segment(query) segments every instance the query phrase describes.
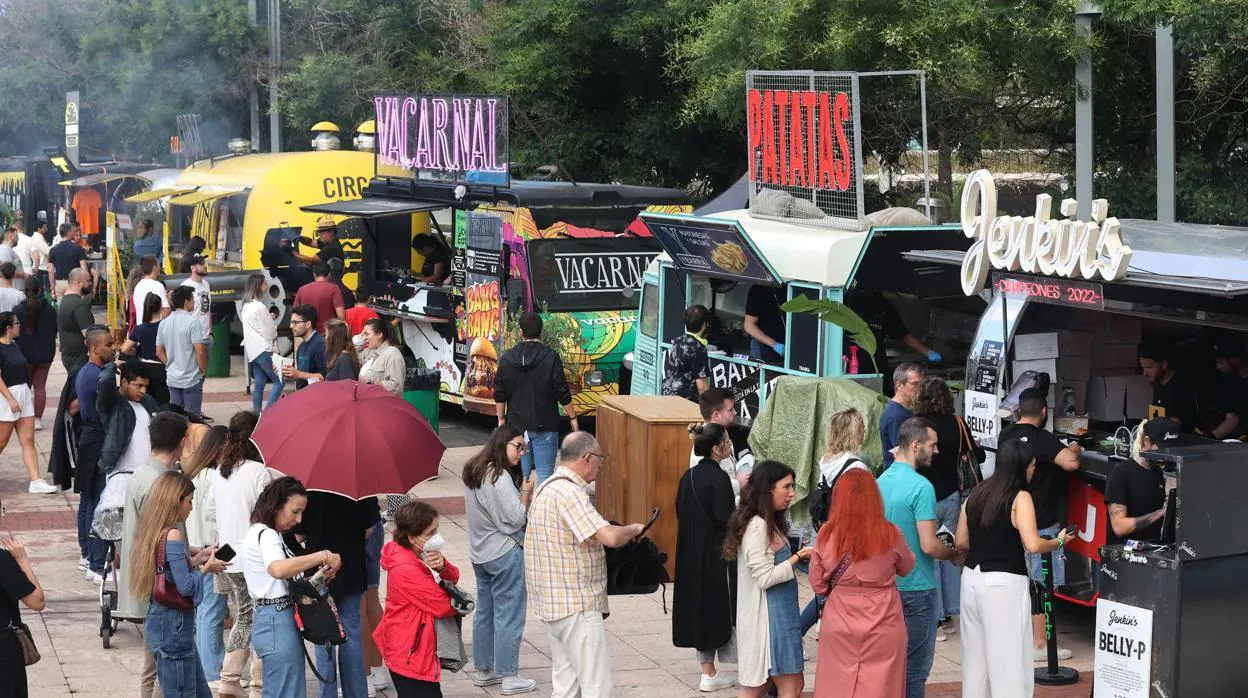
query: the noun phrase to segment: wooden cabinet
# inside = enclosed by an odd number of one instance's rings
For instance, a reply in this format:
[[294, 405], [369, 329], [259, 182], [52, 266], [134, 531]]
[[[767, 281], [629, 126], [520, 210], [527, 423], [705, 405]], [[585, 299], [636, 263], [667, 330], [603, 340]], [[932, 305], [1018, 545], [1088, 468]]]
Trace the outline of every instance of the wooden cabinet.
[[603, 400], [597, 408], [596, 433], [608, 462], [598, 478], [596, 486], [596, 506], [605, 518], [624, 524], [647, 521], [654, 507], [661, 508], [661, 514], [647, 535], [668, 555], [667, 568], [669, 575], [674, 573], [676, 534], [675, 498], [681, 477], [688, 470], [692, 444], [688, 436], [687, 425], [702, 421], [697, 404], [672, 396], [611, 396]]

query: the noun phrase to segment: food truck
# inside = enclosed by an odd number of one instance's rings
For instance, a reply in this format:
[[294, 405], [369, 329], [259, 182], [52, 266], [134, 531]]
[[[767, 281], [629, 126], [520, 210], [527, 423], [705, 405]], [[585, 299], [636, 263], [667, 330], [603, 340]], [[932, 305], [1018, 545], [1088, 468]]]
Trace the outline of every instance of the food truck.
[[[965, 253], [917, 248], [903, 254], [929, 274], [956, 278], [964, 296], [985, 302], [968, 358], [964, 411], [973, 436], [991, 451], [995, 449], [1002, 424], [1016, 418], [1018, 391], [1028, 385], [1048, 386], [1049, 428], [1063, 440], [1079, 442], [1083, 448], [1081, 470], [1071, 474], [1065, 524], [1079, 533], [1066, 548], [1066, 584], [1057, 588], [1058, 598], [1093, 606], [1107, 577], [1100, 573], [1109, 520], [1104, 498], [1105, 484], [1114, 468], [1129, 462], [1132, 429], [1153, 416], [1180, 417], [1184, 432], [1210, 434], [1227, 415], [1244, 409], [1219, 399], [1218, 388], [1240, 380], [1238, 353], [1222, 362], [1234, 375], [1218, 373], [1216, 345], [1244, 344], [1248, 320], [1248, 229], [1119, 219], [1108, 215], [1108, 202], [1093, 201], [1090, 220], [1078, 219], [1074, 200], [1062, 201], [1059, 216], [1050, 197], [1042, 194], [1028, 217], [998, 214], [996, 186], [989, 172], [981, 170], [969, 177], [962, 199], [961, 226], [971, 246]], [[1169, 392], [1180, 391], [1187, 406], [1180, 411], [1155, 396], [1155, 383], [1141, 373], [1141, 355], [1166, 358]], [[1163, 527], [1162, 539], [1151, 544], [1183, 549], [1172, 528]], [[1171, 503], [1167, 516], [1171, 527], [1179, 518], [1178, 503]], [[1241, 438], [1246, 430], [1237, 427], [1228, 437]]]
[[[305, 212], [353, 217], [364, 231], [360, 285], [375, 297], [374, 307], [386, 316], [399, 319], [403, 340], [418, 362], [440, 373], [440, 398], [475, 412], [494, 413], [494, 376], [500, 354], [521, 340], [516, 320], [523, 311], [543, 313], [545, 341], [560, 354], [578, 413], [591, 412], [601, 397], [620, 392], [623, 357], [630, 350], [641, 276], [661, 250], [637, 217], [641, 211], [687, 212], [688, 195], [678, 190], [623, 185], [511, 180], [507, 156], [507, 101], [505, 96], [457, 95], [382, 95], [377, 98], [378, 177], [369, 182], [362, 200], [304, 206]], [[449, 213], [449, 231], [434, 218], [433, 234], [450, 249], [450, 274], [441, 285], [425, 284], [417, 273], [424, 258], [412, 255], [411, 236], [397, 233], [407, 216], [446, 209]], [[441, 143], [441, 161], [435, 161], [425, 148], [431, 128], [434, 141]], [[457, 142], [456, 136], [475, 132], [480, 137], [471, 144]], [[436, 125], [423, 115], [442, 114]]]

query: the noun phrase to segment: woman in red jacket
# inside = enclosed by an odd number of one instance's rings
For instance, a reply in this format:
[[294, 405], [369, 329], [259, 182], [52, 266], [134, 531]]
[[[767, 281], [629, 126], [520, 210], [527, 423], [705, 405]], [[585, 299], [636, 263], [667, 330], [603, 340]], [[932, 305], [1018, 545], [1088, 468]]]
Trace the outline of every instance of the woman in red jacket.
[[460, 571], [442, 556], [444, 540], [438, 532], [438, 513], [428, 503], [412, 500], [401, 507], [395, 517], [394, 539], [383, 547], [381, 565], [388, 573], [384, 616], [372, 636], [392, 676], [399, 698], [441, 698], [440, 679], [441, 670], [437, 652], [437, 641], [434, 619], [452, 616], [455, 612], [446, 594], [439, 585], [439, 578], [458, 584]]

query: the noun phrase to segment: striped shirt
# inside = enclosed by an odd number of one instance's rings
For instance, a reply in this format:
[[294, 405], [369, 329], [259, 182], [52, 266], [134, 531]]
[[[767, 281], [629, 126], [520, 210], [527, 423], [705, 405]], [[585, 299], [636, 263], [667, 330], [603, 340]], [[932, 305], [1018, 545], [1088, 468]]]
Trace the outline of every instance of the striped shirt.
[[588, 483], [570, 469], [559, 467], [539, 489], [530, 508], [525, 544], [526, 583], [530, 599], [535, 601], [535, 614], [543, 621], [552, 622], [577, 613], [588, 611], [608, 612], [605, 548], [594, 537], [597, 531], [609, 524], [591, 504], [587, 491]]

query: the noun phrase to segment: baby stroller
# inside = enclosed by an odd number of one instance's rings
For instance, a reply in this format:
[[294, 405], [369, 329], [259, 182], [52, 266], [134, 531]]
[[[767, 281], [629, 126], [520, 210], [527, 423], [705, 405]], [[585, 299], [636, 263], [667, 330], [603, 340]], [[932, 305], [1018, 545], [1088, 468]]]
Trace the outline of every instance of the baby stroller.
[[104, 649], [110, 648], [112, 634], [116, 632], [122, 620], [135, 623], [142, 623], [143, 619], [124, 618], [116, 615], [119, 592], [117, 574], [118, 543], [123, 535], [123, 518], [127, 485], [133, 473], [129, 470], [110, 474], [93, 517], [91, 533], [109, 544], [99, 590], [99, 601], [101, 612], [100, 635]]

